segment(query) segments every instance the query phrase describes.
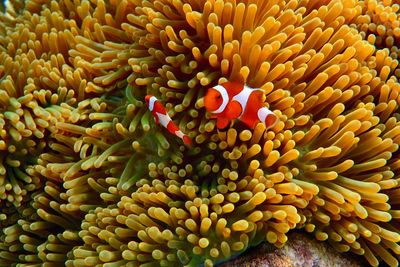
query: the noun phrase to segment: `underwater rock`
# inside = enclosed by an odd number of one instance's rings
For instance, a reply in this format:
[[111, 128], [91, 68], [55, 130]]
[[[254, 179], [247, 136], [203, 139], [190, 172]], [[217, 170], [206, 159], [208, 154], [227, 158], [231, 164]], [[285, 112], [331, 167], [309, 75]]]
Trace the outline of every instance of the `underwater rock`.
[[289, 240], [283, 248], [278, 249], [266, 243], [264, 243], [250, 250], [238, 257], [221, 265], [220, 267], [257, 267], [293, 267], [316, 266], [320, 267], [327, 266], [338, 266], [357, 267], [366, 266], [365, 260], [348, 253], [340, 253], [335, 250], [325, 242], [320, 242], [310, 238], [310, 236], [305, 234], [296, 232], [289, 235], [288, 241]]

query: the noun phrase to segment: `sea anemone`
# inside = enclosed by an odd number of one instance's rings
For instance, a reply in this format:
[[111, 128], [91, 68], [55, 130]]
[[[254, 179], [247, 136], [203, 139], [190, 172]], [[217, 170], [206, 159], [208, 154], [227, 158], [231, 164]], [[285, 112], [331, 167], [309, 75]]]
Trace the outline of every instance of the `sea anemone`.
[[[360, 35], [370, 43], [374, 45], [378, 49], [385, 50], [385, 53], [389, 53], [393, 59], [398, 59], [399, 55], [399, 50], [397, 46], [399, 42], [400, 35], [399, 14], [400, 7], [398, 3], [391, 3], [395, 1], [368, 1], [360, 1], [359, 4], [362, 14], [353, 20], [354, 25], [360, 31]], [[396, 71], [396, 77], [399, 77], [400, 74], [397, 66]]]
[[[264, 240], [280, 248], [288, 241], [287, 232], [297, 228], [313, 234], [317, 240], [327, 241], [340, 252], [350, 251], [363, 256], [375, 267], [381, 259], [393, 267], [398, 264], [400, 234], [399, 185], [398, 181], [400, 129], [398, 109], [400, 86], [398, 82], [397, 40], [398, 6], [390, 1], [255, 1], [189, 0], [143, 1], [129, 0], [117, 1], [89, 0], [39, 1], [9, 1], [6, 13], [0, 15], [0, 117], [1, 181], [0, 191], [3, 233], [0, 237], [0, 264], [58, 266], [64, 262], [67, 266], [124, 265], [130, 266], [211, 265], [227, 260]], [[233, 122], [227, 130], [216, 130], [215, 122], [204, 109], [204, 96], [208, 87], [228, 80], [240, 81], [265, 91], [265, 104], [280, 120], [271, 130], [260, 123], [250, 130], [239, 122]], [[175, 123], [193, 139], [193, 147], [186, 146], [155, 122], [144, 103], [146, 94], [153, 94], [163, 102]]]

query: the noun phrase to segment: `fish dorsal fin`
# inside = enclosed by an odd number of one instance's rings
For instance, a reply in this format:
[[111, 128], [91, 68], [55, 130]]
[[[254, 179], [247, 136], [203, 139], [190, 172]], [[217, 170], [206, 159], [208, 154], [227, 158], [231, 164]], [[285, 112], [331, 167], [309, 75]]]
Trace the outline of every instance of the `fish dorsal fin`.
[[242, 83], [228, 81], [228, 82], [223, 83], [222, 86], [224, 86], [226, 89], [230, 97], [231, 98], [240, 93], [243, 89], [245, 85]]

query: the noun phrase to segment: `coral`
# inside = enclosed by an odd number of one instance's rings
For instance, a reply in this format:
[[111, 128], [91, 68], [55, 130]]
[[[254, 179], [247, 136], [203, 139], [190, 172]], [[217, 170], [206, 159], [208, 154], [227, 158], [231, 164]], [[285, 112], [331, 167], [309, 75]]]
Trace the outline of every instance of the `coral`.
[[[123, 0], [79, 0], [47, 1], [9, 1], [6, 13], [0, 15], [0, 189], [1, 225], [0, 266], [59, 266], [64, 263], [68, 266], [122, 265], [131, 266], [212, 265], [227, 260], [264, 241], [282, 248], [288, 239], [287, 233], [292, 229], [303, 229], [341, 252], [349, 251], [364, 256], [373, 267], [381, 261], [396, 267], [400, 253], [399, 166], [400, 118], [398, 113], [400, 88], [397, 55], [398, 5], [389, 1], [299, 0], [283, 1], [161, 0], [153, 1]], [[207, 88], [227, 80], [243, 80], [250, 86], [264, 89], [265, 103], [279, 118], [279, 122], [269, 131], [261, 123], [251, 130], [239, 122], [232, 123], [227, 131], [218, 131], [204, 107], [204, 96]], [[188, 147], [156, 123], [144, 104], [144, 96], [152, 93], [164, 103], [171, 117], [193, 140], [193, 147]]]

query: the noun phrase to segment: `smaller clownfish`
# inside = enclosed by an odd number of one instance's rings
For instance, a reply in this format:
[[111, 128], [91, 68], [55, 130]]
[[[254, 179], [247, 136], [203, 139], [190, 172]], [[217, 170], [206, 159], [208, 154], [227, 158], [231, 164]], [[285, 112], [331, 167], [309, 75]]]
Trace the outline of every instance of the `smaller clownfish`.
[[156, 123], [159, 123], [166, 128], [169, 132], [182, 139], [185, 144], [187, 145], [191, 145], [191, 139], [180, 130], [179, 129], [169, 116], [164, 106], [163, 105], [155, 96], [151, 95], [147, 95], [145, 98], [146, 104], [148, 107], [152, 115], [154, 116]]
[[260, 121], [265, 124], [267, 129], [272, 128], [277, 123], [278, 119], [276, 115], [269, 109], [263, 106], [263, 95], [264, 93], [262, 89], [254, 89], [242, 84], [234, 82], [228, 82], [209, 88], [205, 96], [204, 102], [206, 110], [211, 113], [211, 117], [217, 119], [217, 129], [225, 129], [232, 120], [238, 119], [247, 125], [249, 128], [254, 129], [256, 125]]

